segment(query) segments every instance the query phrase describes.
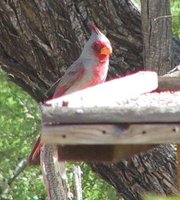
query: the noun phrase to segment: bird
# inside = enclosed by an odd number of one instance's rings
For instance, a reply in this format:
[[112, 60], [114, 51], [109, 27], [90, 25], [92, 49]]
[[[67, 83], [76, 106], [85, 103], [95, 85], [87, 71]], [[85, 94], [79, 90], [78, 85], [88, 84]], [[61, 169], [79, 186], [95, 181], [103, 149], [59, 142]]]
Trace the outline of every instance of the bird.
[[[52, 98], [53, 99], [90, 87], [103, 83], [106, 79], [108, 71], [109, 63], [109, 58], [112, 53], [112, 47], [110, 42], [108, 38], [99, 30], [95, 24], [89, 24], [88, 26], [91, 31], [91, 35], [89, 39], [85, 44], [83, 49], [78, 59], [67, 69], [65, 73], [60, 80], [58, 85], [56, 88]], [[35, 146], [29, 158], [29, 164], [35, 164], [39, 162], [40, 153], [42, 146], [41, 142], [39, 137]]]
[[68, 69], [65, 73], [58, 85], [53, 96], [53, 98], [55, 98], [80, 90], [99, 84], [105, 81], [107, 75], [109, 63], [109, 56], [112, 52], [112, 49], [111, 44], [107, 37], [94, 25], [90, 24], [92, 25], [89, 25], [91, 32], [91, 36], [90, 38], [85, 45], [82, 52], [80, 56]]

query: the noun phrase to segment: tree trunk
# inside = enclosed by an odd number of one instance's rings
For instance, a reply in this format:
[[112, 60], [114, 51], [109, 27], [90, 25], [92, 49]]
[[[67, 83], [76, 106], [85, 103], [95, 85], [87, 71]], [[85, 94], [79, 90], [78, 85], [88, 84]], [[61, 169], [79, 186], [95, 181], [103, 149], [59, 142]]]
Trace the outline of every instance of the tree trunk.
[[[38, 102], [46, 100], [52, 95], [45, 95], [48, 88], [62, 75], [65, 70], [79, 55], [84, 44], [90, 33], [87, 27], [87, 23], [91, 21], [95, 22], [111, 41], [113, 46], [113, 55], [110, 62], [109, 78], [143, 69], [143, 57], [142, 51], [143, 47], [142, 38], [140, 12], [130, 0], [110, 0], [89, 1], [81, 0], [75, 1], [71, 0], [53, 1], [43, 0], [39, 1], [17, 0], [8, 1], [2, 0], [0, 2], [0, 64], [4, 70], [8, 73], [9, 78], [29, 93]], [[168, 146], [162, 146], [144, 154], [134, 156], [132, 159], [114, 164], [93, 164], [92, 168], [104, 179], [116, 188], [119, 194], [127, 200], [135, 200], [140, 199], [141, 193], [149, 191], [164, 194], [176, 193], [175, 182], [175, 171], [176, 167], [175, 152], [175, 148], [170, 145]], [[173, 62], [176, 66], [180, 62], [178, 55], [180, 51], [180, 43], [176, 38], [173, 41], [174, 50], [173, 55]], [[168, 51], [168, 60], [165, 64], [167, 67], [167, 63], [171, 63], [170, 56], [172, 53]], [[159, 60], [155, 65], [162, 67], [165, 65], [159, 65]], [[159, 72], [164, 73], [163, 69], [159, 68]], [[160, 52], [156, 51], [157, 55]]]
[[172, 37], [170, 8], [169, 1], [167, 0], [160, 0], [156, 1], [144, 0], [142, 3], [142, 20], [143, 42], [143, 55], [144, 65], [145, 69], [153, 70], [158, 72], [159, 75], [163, 75], [169, 71], [170, 71], [172, 63]]

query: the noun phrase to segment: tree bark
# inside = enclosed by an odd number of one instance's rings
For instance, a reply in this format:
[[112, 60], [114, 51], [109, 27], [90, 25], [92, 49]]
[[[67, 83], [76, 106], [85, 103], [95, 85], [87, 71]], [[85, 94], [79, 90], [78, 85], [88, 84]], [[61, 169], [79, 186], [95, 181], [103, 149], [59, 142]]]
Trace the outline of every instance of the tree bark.
[[[8, 1], [2, 0], [0, 3], [0, 65], [7, 73], [10, 79], [20, 86], [26, 91], [38, 102], [44, 101], [51, 97], [52, 94], [46, 95], [47, 91], [54, 82], [62, 75], [65, 70], [79, 55], [84, 44], [90, 33], [87, 27], [87, 23], [91, 21], [95, 22], [111, 41], [113, 46], [113, 55], [110, 62], [109, 78], [143, 69], [143, 49], [140, 12], [130, 0], [99, 0], [98, 2], [81, 0], [76, 1], [70, 0], [55, 1], [41, 0], [42, 1], [35, 0], [31, 1], [25, 0], [14, 0]], [[170, 146], [162, 146], [144, 154], [134, 156], [132, 159], [114, 164], [93, 164], [92, 167], [100, 176], [116, 188], [120, 195], [128, 200], [140, 199], [141, 193], [149, 191], [164, 194], [176, 193], [175, 182], [175, 171], [176, 167], [175, 158], [175, 147]], [[180, 63], [180, 58], [178, 55], [180, 52], [180, 41], [174, 38], [173, 43], [173, 53], [168, 51], [168, 60], [172, 53], [174, 66]], [[164, 73], [163, 69], [159, 69], [160, 73]], [[172, 63], [169, 59], [165, 64]], [[160, 67], [165, 66], [162, 63]]]
[[163, 75], [167, 72], [170, 71], [172, 63], [172, 38], [171, 21], [170, 8], [169, 1], [167, 0], [152, 1], [148, 0], [144, 0], [142, 3], [142, 20], [143, 42], [143, 54], [144, 66], [146, 69], [153, 70], [157, 71], [159, 75]]

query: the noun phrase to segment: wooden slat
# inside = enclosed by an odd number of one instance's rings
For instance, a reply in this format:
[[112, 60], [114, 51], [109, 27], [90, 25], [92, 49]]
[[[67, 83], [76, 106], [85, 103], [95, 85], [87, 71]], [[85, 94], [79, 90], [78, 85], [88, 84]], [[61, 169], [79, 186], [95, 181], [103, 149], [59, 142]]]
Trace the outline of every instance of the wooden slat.
[[180, 90], [180, 77], [171, 77], [161, 76], [159, 77], [158, 78], [158, 90], [163, 90], [168, 91], [166, 90], [172, 91], [176, 91]]
[[42, 116], [44, 125], [45, 124], [80, 124], [85, 123], [83, 124], [90, 123], [157, 123], [155, 122], [160, 123], [164, 122], [171, 123], [180, 122], [180, 108], [179, 106], [175, 106], [163, 108], [155, 107], [156, 106], [148, 108], [148, 107], [144, 108], [142, 107], [138, 109], [132, 108], [126, 108], [128, 109], [116, 107], [112, 108], [105, 107], [103, 108], [81, 108], [77, 109], [73, 108], [69, 109], [63, 108], [59, 108], [53, 109], [49, 108], [43, 111]]
[[96, 125], [74, 125], [52, 126], [44, 126], [42, 130], [42, 134], [41, 139], [43, 143], [50, 144], [62, 144], [75, 145], [82, 144], [86, 145], [97, 144], [155, 144], [176, 143], [180, 143], [180, 124], [168, 124], [170, 125], [162, 124], [156, 124], [150, 125], [144, 124], [138, 125], [140, 124], [135, 124], [128, 126], [121, 126], [120, 124], [112, 125], [98, 124]]
[[120, 160], [127, 159], [134, 155], [135, 154], [143, 152], [153, 148], [157, 146], [158, 145], [66, 145], [64, 146], [59, 146], [58, 151], [59, 149], [59, 160], [62, 161], [75, 161], [94, 162], [115, 162]]
[[118, 105], [114, 106], [113, 104], [109, 106], [105, 106], [91, 107], [91, 108], [83, 106], [83, 107], [76, 108], [60, 107], [42, 106], [42, 118], [44, 124], [67, 124], [74, 123], [78, 124], [85, 123], [145, 123], [166, 122], [171, 123], [176, 122], [180, 122], [180, 92], [173, 92], [175, 93], [167, 92], [163, 92], [161, 93], [151, 93], [145, 94], [133, 99], [130, 99], [118, 102]]

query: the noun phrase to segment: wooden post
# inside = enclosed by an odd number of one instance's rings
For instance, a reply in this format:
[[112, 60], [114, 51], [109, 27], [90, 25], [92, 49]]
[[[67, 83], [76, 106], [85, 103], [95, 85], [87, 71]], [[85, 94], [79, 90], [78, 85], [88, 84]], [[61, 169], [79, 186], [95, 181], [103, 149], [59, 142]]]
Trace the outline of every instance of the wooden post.
[[56, 145], [48, 145], [44, 144], [42, 149], [41, 152], [40, 158], [42, 170], [42, 172], [47, 193], [48, 195], [48, 200], [66, 200], [68, 199], [67, 194], [67, 188], [65, 180], [63, 178], [62, 169], [64, 166], [61, 167], [61, 163], [58, 162], [57, 150]]

